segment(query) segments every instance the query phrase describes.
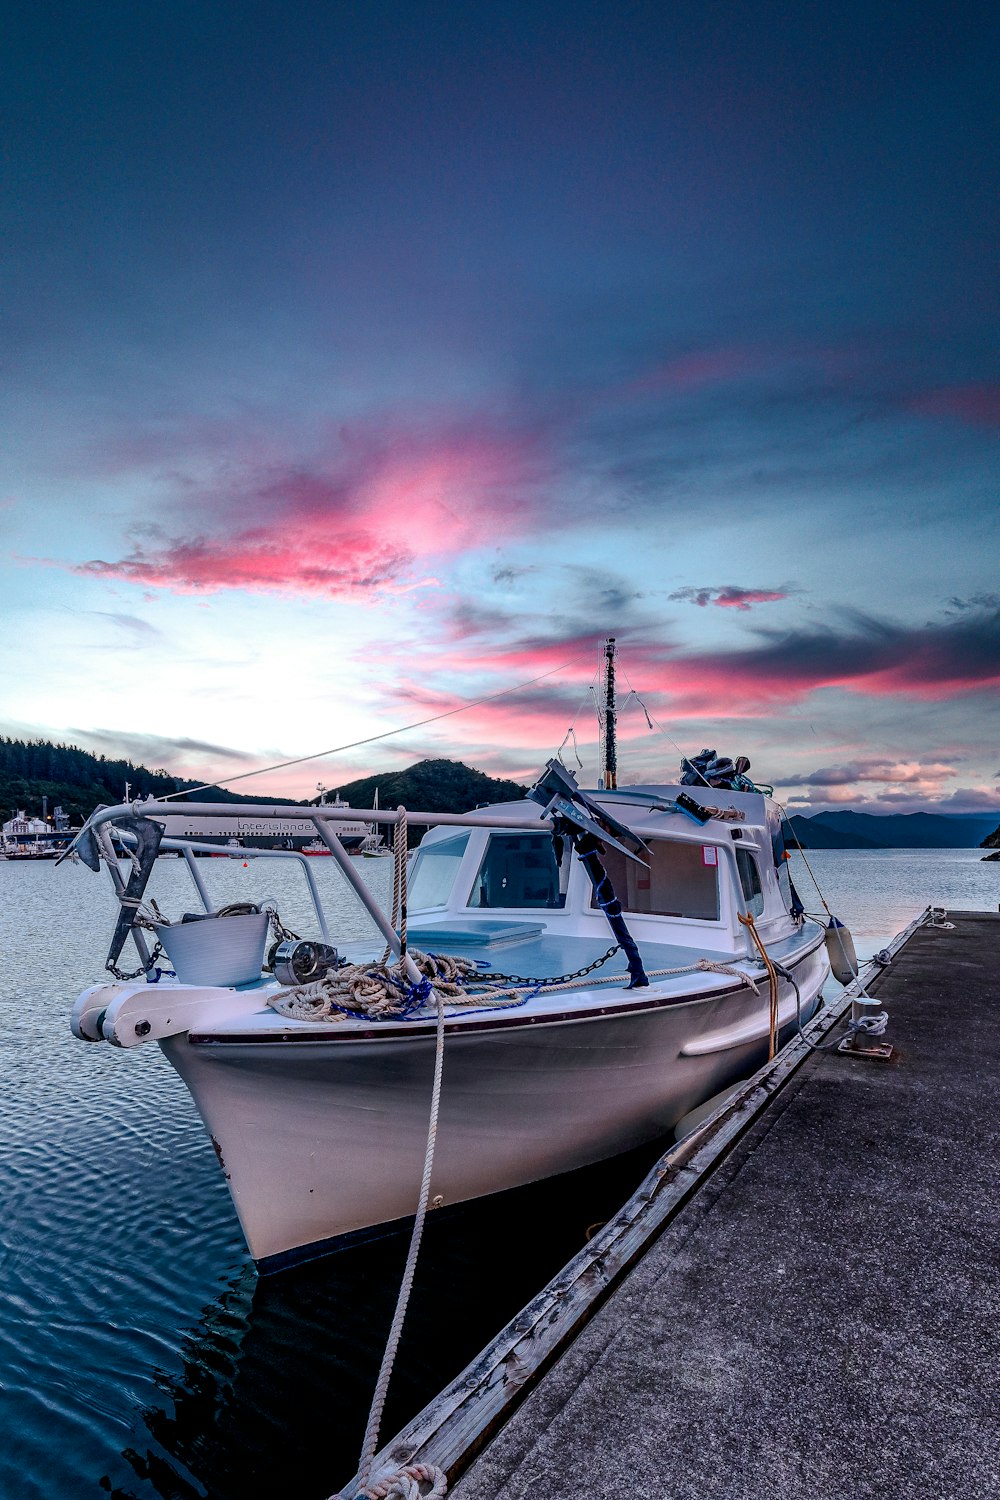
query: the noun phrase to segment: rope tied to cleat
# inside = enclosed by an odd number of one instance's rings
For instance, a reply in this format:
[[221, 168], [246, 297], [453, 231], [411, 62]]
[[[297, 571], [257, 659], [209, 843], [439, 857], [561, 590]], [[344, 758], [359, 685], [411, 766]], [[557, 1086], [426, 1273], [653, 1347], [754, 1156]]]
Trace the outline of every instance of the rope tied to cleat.
[[[437, 1465], [417, 1463], [402, 1466], [380, 1477], [374, 1478], [355, 1493], [354, 1500], [400, 1500], [442, 1500], [447, 1492], [447, 1477]], [[419, 1487], [426, 1483], [432, 1487], [425, 1492]]]

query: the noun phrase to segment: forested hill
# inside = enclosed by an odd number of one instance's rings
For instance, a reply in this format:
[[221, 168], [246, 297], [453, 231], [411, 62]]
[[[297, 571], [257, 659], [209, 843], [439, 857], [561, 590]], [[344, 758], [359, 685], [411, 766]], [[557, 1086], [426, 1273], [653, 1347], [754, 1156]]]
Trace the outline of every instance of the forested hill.
[[[74, 825], [81, 823], [98, 804], [117, 804], [123, 800], [127, 781], [132, 798], [164, 795], [196, 787], [200, 783], [168, 775], [164, 770], [153, 770], [125, 759], [108, 759], [74, 747], [43, 741], [25, 741], [0, 736], [0, 823], [16, 808], [37, 816], [41, 811], [43, 796], [48, 798], [49, 813], [60, 804]], [[259, 801], [259, 797], [245, 797], [216, 787], [194, 795], [196, 801]], [[267, 794], [266, 801], [280, 803], [292, 801]]]
[[992, 829], [996, 814], [970, 815], [949, 815], [922, 813], [900, 814], [868, 814], [843, 809], [821, 813], [812, 817], [792, 816], [791, 822], [794, 833], [806, 849], [919, 848], [971, 848], [979, 846]]
[[422, 811], [459, 813], [469, 811], [483, 804], [519, 800], [526, 796], [527, 788], [507, 780], [492, 778], [461, 763], [446, 759], [423, 760], [402, 772], [381, 774], [360, 779], [337, 788], [338, 794], [355, 808], [371, 808], [377, 789], [380, 807], [387, 810], [402, 806]]
[[[109, 759], [75, 747], [43, 741], [26, 741], [0, 736], [0, 823], [16, 808], [40, 815], [43, 797], [47, 797], [49, 813], [59, 804], [77, 826], [99, 805], [122, 802], [128, 782], [131, 797], [161, 796], [197, 787], [200, 783], [171, 775], [163, 769], [154, 770], [126, 759]], [[495, 779], [453, 760], [426, 760], [402, 772], [366, 777], [339, 788], [340, 794], [355, 807], [371, 807], [377, 787], [381, 806], [390, 809], [400, 805], [431, 812], [464, 812], [484, 803], [518, 800], [526, 795], [526, 789], [510, 781]], [[217, 787], [191, 795], [194, 801], [252, 801], [296, 805], [295, 800], [258, 792], [243, 796]]]

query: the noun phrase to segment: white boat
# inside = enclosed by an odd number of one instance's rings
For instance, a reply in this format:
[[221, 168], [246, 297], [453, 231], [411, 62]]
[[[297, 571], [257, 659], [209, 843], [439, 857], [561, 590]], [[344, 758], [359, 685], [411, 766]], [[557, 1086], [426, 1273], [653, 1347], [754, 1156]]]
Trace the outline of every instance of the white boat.
[[[290, 849], [310, 840], [302, 852], [327, 855], [330, 849], [318, 837], [308, 809], [285, 808], [281, 817], [278, 809], [271, 807], [268, 817], [261, 819], [253, 805], [243, 804], [239, 816], [221, 817], [214, 815], [210, 804], [192, 803], [169, 803], [161, 808], [159, 820], [170, 840], [213, 840], [225, 847], [232, 847], [241, 843], [249, 849], [262, 841]], [[353, 809], [338, 796], [328, 803], [323, 791], [319, 804], [337, 808], [342, 815], [336, 826], [337, 837], [348, 848], [360, 843], [370, 831], [360, 812]]]
[[60, 817], [55, 820], [55, 826], [45, 818], [28, 816], [24, 810], [19, 810], [0, 827], [0, 858], [7, 860], [27, 860], [34, 861], [56, 859], [67, 849], [69, 839], [67, 820], [61, 818], [61, 808], [56, 810]]
[[[352, 852], [366, 858], [381, 858], [390, 857], [393, 852], [387, 845], [381, 832], [375, 824], [369, 826], [366, 836]], [[373, 798], [373, 811], [378, 812], [379, 806], [378, 790], [376, 786]]]
[[[389, 924], [335, 835], [345, 810], [326, 804], [309, 810], [318, 838], [329, 848], [393, 951], [395, 982], [407, 995], [401, 1013], [382, 1017], [335, 1008], [316, 1020], [280, 1013], [276, 978], [259, 974], [265, 934], [260, 919], [243, 918], [250, 947], [239, 960], [242, 981], [199, 983], [189, 929], [156, 928], [168, 947], [184, 939], [187, 982], [124, 980], [95, 985], [78, 999], [71, 1024], [78, 1038], [128, 1048], [157, 1043], [190, 1090], [212, 1139], [252, 1254], [265, 1270], [320, 1253], [354, 1236], [409, 1217], [416, 1211], [435, 1056], [436, 1006], [418, 985], [413, 950], [462, 956], [482, 969], [448, 1005], [444, 1034], [444, 1084], [431, 1191], [433, 1203], [453, 1204], [606, 1159], [669, 1132], [687, 1112], [754, 1068], [816, 1010], [828, 968], [823, 929], [806, 921], [789, 882], [777, 806], [764, 793], [667, 784], [579, 793], [569, 774], [553, 761], [531, 799], [458, 815], [408, 814], [409, 822], [428, 829], [411, 865], [406, 935]], [[148, 802], [98, 811], [76, 842], [82, 858], [95, 869], [103, 857], [123, 902], [110, 965], [129, 935], [150, 971], [149, 933], [132, 925], [163, 834], [164, 805]], [[129, 880], [107, 853], [111, 825], [137, 850]], [[269, 855], [299, 860], [313, 896], [320, 937], [333, 942], [306, 858], [270, 850]], [[514, 1002], [499, 1010], [484, 973], [508, 975]], [[377, 971], [377, 949], [347, 945], [340, 955]], [[336, 955], [314, 942], [308, 959], [337, 979]], [[237, 814], [263, 822], [280, 812], [263, 804]], [[624, 908], [620, 916], [596, 872], [605, 873]], [[204, 933], [239, 933], [220, 916]], [[236, 817], [229, 804], [206, 807], [212, 818]], [[769, 976], [754, 937], [782, 971]], [[389, 827], [397, 813], [365, 814]]]

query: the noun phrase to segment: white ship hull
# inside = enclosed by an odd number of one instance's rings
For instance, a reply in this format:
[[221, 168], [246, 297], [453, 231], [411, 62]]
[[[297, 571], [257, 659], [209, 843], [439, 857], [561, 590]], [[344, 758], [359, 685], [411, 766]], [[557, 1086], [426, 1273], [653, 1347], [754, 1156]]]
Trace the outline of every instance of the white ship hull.
[[[676, 981], [644, 990], [574, 992], [572, 1017], [511, 1015], [448, 1022], [441, 1113], [430, 1196], [446, 1205], [507, 1189], [605, 1159], [669, 1132], [688, 1111], [767, 1058], [768, 991], [710, 985], [702, 998], [681, 999]], [[409, 1024], [377, 1035], [293, 1030], [283, 1039], [214, 1027], [212, 1037], [181, 1033], [159, 1043], [195, 1098], [212, 1138], [253, 1256], [270, 1268], [319, 1252], [341, 1237], [415, 1213], [426, 1134], [434, 1060], [434, 1026]], [[814, 946], [795, 966], [805, 1020], [813, 1012], [827, 969], [824, 949]], [[779, 1017], [782, 1029], [796, 1020], [793, 990], [783, 981]]]

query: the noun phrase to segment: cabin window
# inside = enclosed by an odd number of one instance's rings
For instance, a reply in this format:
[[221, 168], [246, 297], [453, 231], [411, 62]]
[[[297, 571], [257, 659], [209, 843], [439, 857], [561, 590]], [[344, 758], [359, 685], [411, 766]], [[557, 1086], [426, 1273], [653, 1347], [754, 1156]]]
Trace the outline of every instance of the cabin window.
[[603, 861], [616, 893], [626, 911], [635, 914], [649, 914], [707, 921], [719, 921], [718, 852], [714, 846], [655, 839], [649, 843], [647, 855], [639, 851], [640, 858], [648, 861], [648, 868], [609, 847]]
[[408, 908], [412, 911], [447, 905], [469, 838], [468, 832], [423, 845], [417, 850], [408, 882]]
[[740, 880], [748, 911], [753, 916], [762, 915], [764, 908], [764, 901], [757, 862], [747, 849], [738, 847], [735, 851]]
[[549, 833], [500, 833], [491, 833], [469, 900], [469, 906], [475, 908], [558, 909], [565, 905], [565, 896]]

